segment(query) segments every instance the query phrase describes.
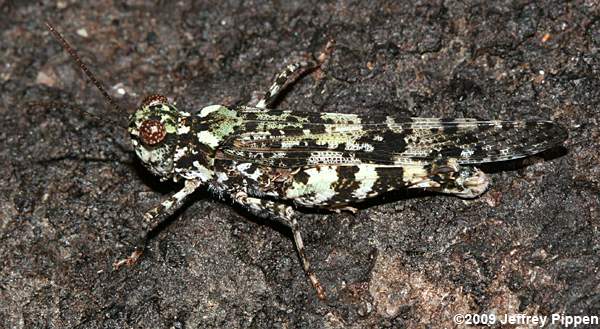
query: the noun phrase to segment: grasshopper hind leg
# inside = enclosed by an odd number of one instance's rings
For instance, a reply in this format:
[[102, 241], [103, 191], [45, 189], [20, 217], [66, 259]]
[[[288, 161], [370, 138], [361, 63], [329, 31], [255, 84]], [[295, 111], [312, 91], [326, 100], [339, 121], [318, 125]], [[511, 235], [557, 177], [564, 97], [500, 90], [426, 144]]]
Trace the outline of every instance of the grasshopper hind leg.
[[426, 175], [415, 179], [415, 177], [408, 188], [422, 188], [427, 190], [447, 194], [451, 194], [463, 198], [473, 198], [477, 197], [486, 191], [489, 186], [490, 181], [488, 176], [478, 168], [467, 166], [460, 166], [456, 159], [451, 158], [441, 161], [437, 161], [425, 167]]
[[459, 171], [457, 176], [454, 180], [447, 184], [443, 185], [443, 187], [440, 191], [441, 193], [452, 194], [462, 198], [474, 198], [479, 196], [485, 192], [489, 186], [489, 177], [479, 169], [474, 167], [464, 167]]

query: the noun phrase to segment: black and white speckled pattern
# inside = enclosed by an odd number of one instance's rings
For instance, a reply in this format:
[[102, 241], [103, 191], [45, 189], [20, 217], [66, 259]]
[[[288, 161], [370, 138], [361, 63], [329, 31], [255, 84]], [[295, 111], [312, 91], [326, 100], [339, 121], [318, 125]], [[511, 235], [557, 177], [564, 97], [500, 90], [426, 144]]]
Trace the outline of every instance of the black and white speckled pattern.
[[[403, 118], [331, 113], [310, 113], [294, 111], [279, 111], [247, 107], [232, 109], [220, 105], [205, 107], [198, 116], [179, 111], [171, 105], [163, 104], [144, 107], [133, 116], [131, 132], [135, 142], [138, 135], [136, 128], [147, 120], [163, 120], [171, 136], [165, 139], [165, 145], [175, 144], [170, 153], [162, 151], [161, 145], [151, 146], [136, 143], [136, 149], [142, 160], [152, 171], [179, 179], [197, 179], [221, 194], [233, 194], [240, 191], [259, 197], [267, 196], [290, 201], [304, 206], [329, 208], [345, 206], [390, 191], [408, 187], [424, 188], [465, 197], [474, 197], [484, 192], [489, 182], [482, 172], [465, 165], [515, 159], [531, 155], [560, 144], [567, 136], [563, 128], [549, 121], [482, 121], [470, 119]], [[151, 157], [147, 153], [159, 152], [167, 157]], [[165, 172], [165, 163], [170, 163], [174, 172]]]
[[[334, 210], [346, 209], [354, 211], [351, 205], [384, 193], [404, 188], [417, 188], [469, 198], [477, 197], [486, 191], [490, 182], [487, 176], [472, 164], [518, 159], [537, 153], [562, 143], [568, 135], [564, 129], [550, 121], [483, 121], [471, 119], [406, 118], [332, 113], [313, 113], [294, 111], [279, 111], [256, 107], [229, 108], [221, 105], [207, 106], [196, 115], [178, 110], [163, 99], [144, 105], [131, 118], [130, 131], [137, 154], [149, 169], [164, 179], [185, 180], [185, 188], [144, 215], [146, 228], [150, 230], [183, 204], [184, 199], [198, 187], [204, 185], [219, 198], [228, 198], [257, 216], [280, 220], [291, 227], [304, 270], [320, 298], [325, 298], [325, 292], [305, 255], [299, 225], [294, 215], [293, 205]], [[139, 130], [149, 122], [167, 133], [161, 141], [149, 143]], [[271, 90], [277, 91], [286, 81], [278, 81], [293, 71], [288, 68], [278, 78]], [[142, 249], [138, 248], [128, 259], [117, 262], [117, 266], [137, 260]], [[268, 92], [258, 105], [265, 106], [274, 95]]]

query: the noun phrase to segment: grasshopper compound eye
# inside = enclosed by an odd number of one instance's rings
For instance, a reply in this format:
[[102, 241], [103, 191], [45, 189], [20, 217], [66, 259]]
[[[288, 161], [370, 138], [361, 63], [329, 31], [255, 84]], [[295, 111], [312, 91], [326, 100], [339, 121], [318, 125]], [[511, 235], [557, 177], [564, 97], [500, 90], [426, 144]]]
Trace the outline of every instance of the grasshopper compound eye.
[[143, 121], [139, 129], [140, 137], [142, 142], [147, 145], [152, 146], [157, 144], [163, 141], [166, 135], [166, 130], [163, 124], [157, 120], [149, 119], [144, 121]]

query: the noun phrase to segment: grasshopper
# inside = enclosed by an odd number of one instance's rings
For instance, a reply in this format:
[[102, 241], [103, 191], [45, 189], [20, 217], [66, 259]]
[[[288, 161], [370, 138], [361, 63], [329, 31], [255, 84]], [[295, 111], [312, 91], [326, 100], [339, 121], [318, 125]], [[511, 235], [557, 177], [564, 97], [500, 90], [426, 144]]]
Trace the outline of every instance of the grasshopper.
[[[165, 96], [155, 95], [147, 97], [130, 117], [128, 128], [135, 153], [146, 168], [162, 180], [183, 181], [183, 188], [144, 214], [142, 220], [143, 230], [131, 256], [113, 263], [115, 268], [135, 263], [142, 254], [149, 233], [176, 211], [197, 188], [204, 186], [219, 198], [229, 200], [256, 216], [278, 220], [290, 227], [302, 267], [320, 299], [326, 298], [325, 290], [312, 270], [305, 253], [300, 226], [295, 213], [295, 206], [318, 208], [335, 211], [346, 210], [356, 211], [352, 205], [387, 192], [409, 188], [423, 189], [465, 198], [474, 198], [485, 192], [490, 182], [488, 176], [473, 165], [523, 158], [559, 145], [567, 138], [566, 130], [551, 121], [513, 121], [403, 117], [361, 114], [319, 113], [271, 109], [272, 104], [284, 88], [294, 81], [302, 71], [318, 68], [332, 50], [333, 46], [330, 42], [318, 58], [289, 65], [277, 76], [270, 88], [255, 106], [237, 106], [209, 105], [194, 114], [176, 108]], [[49, 30], [114, 108], [119, 108], [100, 83], [82, 62], [76, 52], [48, 22]]]

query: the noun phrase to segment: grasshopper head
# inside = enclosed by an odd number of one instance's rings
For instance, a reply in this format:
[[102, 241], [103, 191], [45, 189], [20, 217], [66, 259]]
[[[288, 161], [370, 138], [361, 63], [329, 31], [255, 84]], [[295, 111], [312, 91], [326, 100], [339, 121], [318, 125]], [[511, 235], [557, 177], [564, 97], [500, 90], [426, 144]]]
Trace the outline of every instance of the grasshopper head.
[[140, 107], [130, 118], [128, 130], [131, 136], [134, 149], [137, 155], [143, 163], [146, 168], [163, 179], [167, 179], [171, 177], [173, 173], [173, 159], [177, 141], [177, 130], [180, 114], [178, 110], [167, 102], [166, 97], [159, 95], [153, 95], [146, 98], [142, 103]]

